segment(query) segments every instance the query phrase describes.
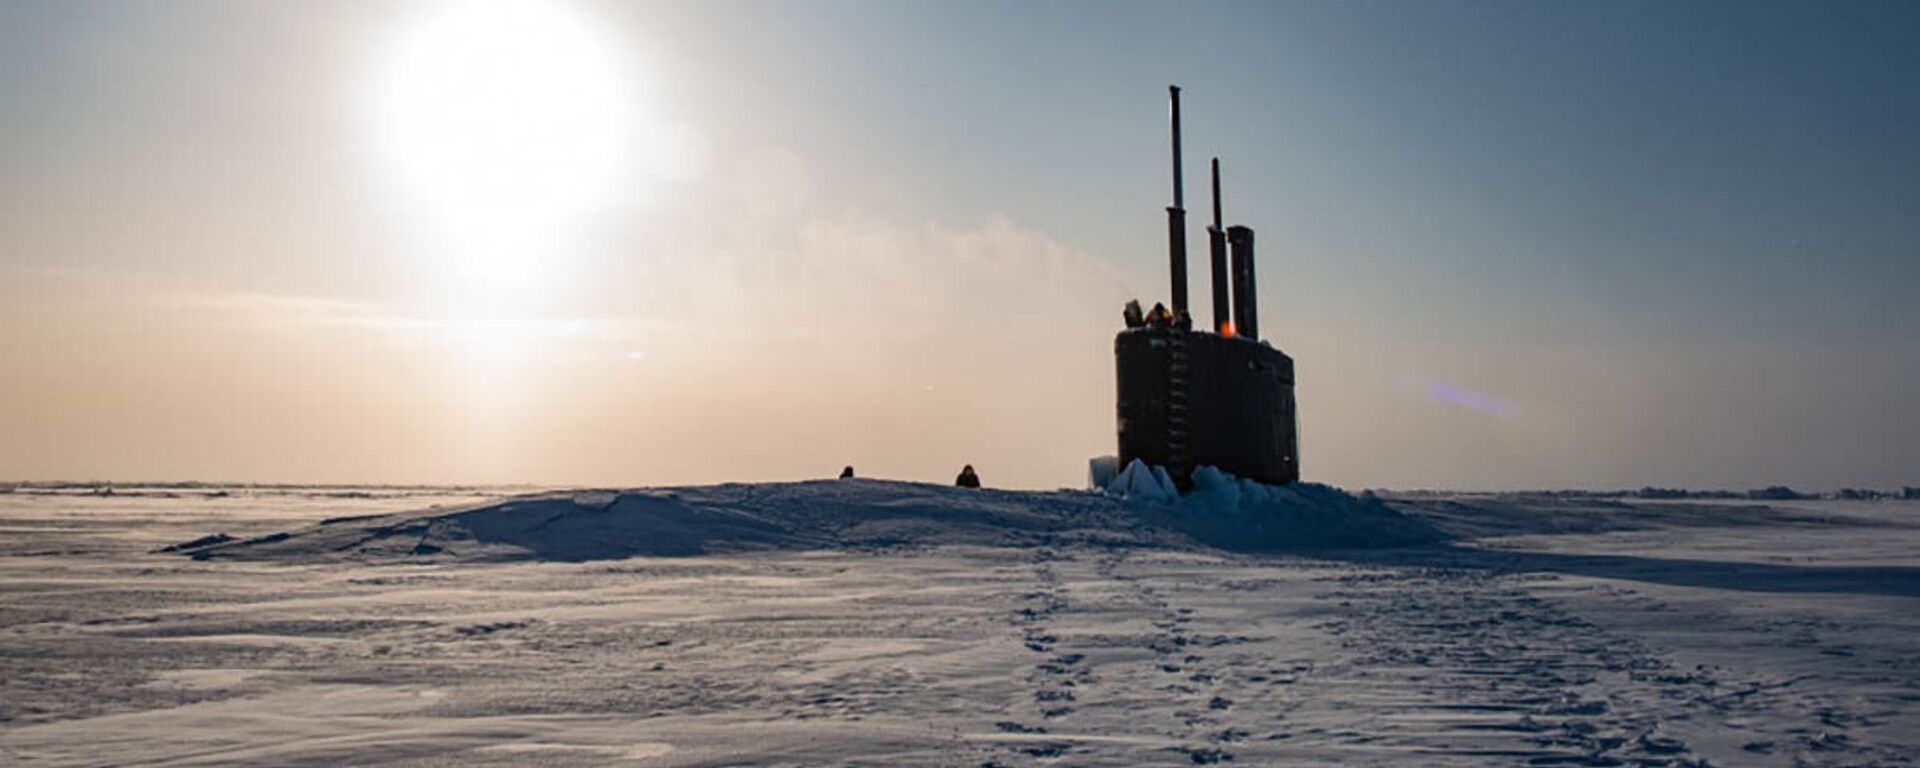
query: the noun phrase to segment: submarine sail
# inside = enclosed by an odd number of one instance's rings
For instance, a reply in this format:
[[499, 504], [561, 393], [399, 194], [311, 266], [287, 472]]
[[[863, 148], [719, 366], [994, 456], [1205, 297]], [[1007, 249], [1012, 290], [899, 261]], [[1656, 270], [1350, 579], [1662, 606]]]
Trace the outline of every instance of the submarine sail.
[[1185, 213], [1182, 197], [1179, 87], [1169, 88], [1174, 174], [1174, 202], [1167, 208], [1174, 311], [1156, 311], [1137, 321], [1133, 317], [1115, 339], [1119, 465], [1124, 467], [1135, 459], [1166, 468], [1180, 488], [1191, 488], [1193, 470], [1207, 465], [1234, 475], [1269, 484], [1287, 484], [1299, 480], [1294, 359], [1259, 338], [1252, 228], [1241, 226], [1221, 227], [1217, 159], [1213, 165], [1214, 222], [1208, 227], [1215, 321], [1213, 329], [1195, 330], [1187, 313]]

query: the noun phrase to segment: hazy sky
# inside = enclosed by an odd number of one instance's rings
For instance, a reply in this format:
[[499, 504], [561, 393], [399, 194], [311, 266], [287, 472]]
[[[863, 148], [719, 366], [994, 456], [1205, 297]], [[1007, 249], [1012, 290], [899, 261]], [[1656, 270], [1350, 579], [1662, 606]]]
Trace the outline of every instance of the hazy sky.
[[0, 1], [0, 478], [649, 484], [828, 477], [850, 462], [867, 475], [946, 482], [969, 461], [990, 485], [1076, 486], [1089, 456], [1114, 450], [1112, 338], [1125, 299], [1164, 300], [1165, 85], [1184, 85], [1189, 169], [1224, 158], [1228, 219], [1259, 230], [1262, 331], [1298, 361], [1304, 475], [1349, 487], [1883, 486], [1920, 483], [1920, 3], [1110, 3], [169, 3]]

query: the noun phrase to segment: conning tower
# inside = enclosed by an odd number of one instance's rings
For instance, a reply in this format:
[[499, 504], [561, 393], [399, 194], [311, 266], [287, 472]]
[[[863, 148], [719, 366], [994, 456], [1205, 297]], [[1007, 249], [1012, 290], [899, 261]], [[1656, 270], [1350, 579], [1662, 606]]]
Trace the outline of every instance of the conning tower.
[[1212, 161], [1213, 220], [1207, 229], [1212, 290], [1212, 328], [1196, 330], [1188, 313], [1185, 215], [1183, 193], [1179, 87], [1169, 87], [1173, 161], [1173, 205], [1167, 208], [1173, 309], [1126, 313], [1128, 327], [1115, 337], [1119, 464], [1123, 467], [1135, 459], [1166, 468], [1182, 488], [1190, 487], [1193, 469], [1208, 465], [1237, 476], [1271, 484], [1286, 484], [1299, 480], [1293, 358], [1259, 339], [1253, 229], [1243, 226], [1223, 227], [1219, 159]]

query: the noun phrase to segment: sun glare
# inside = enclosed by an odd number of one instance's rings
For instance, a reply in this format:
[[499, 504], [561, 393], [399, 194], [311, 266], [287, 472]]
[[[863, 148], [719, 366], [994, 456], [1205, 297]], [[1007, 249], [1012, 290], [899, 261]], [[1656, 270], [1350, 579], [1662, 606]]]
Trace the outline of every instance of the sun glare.
[[377, 71], [373, 114], [381, 165], [402, 202], [407, 220], [424, 230], [425, 268], [442, 287], [484, 302], [525, 298], [565, 273], [608, 209], [625, 195], [647, 124], [637, 112], [636, 86], [618, 48], [570, 3], [527, 0], [434, 3], [402, 21]]

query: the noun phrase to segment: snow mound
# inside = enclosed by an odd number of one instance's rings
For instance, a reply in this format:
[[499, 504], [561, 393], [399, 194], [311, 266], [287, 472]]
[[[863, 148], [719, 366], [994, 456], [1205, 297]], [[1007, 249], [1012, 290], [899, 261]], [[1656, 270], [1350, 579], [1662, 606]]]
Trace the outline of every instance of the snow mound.
[[396, 514], [326, 520], [305, 529], [179, 550], [195, 558], [300, 561], [333, 559], [596, 560], [644, 556], [681, 556], [762, 550], [823, 549], [934, 545], [1026, 546], [1047, 543], [1177, 544], [1178, 534], [1144, 527], [1107, 498], [1081, 493], [1039, 493], [983, 490], [861, 479], [536, 494], [452, 509], [434, 508]]
[[681, 556], [762, 550], [859, 549], [956, 545], [1013, 547], [1071, 545], [1258, 550], [1402, 545], [1437, 540], [1430, 527], [1366, 500], [1321, 485], [1276, 489], [1213, 478], [1202, 492], [1181, 499], [1164, 471], [1140, 466], [1120, 474], [1129, 494], [981, 490], [866, 479], [537, 494], [457, 508], [435, 508], [395, 514], [330, 519], [306, 528], [241, 541], [209, 537], [170, 548], [198, 559], [273, 560], [295, 562], [334, 560], [536, 560], [581, 561], [647, 556]]

